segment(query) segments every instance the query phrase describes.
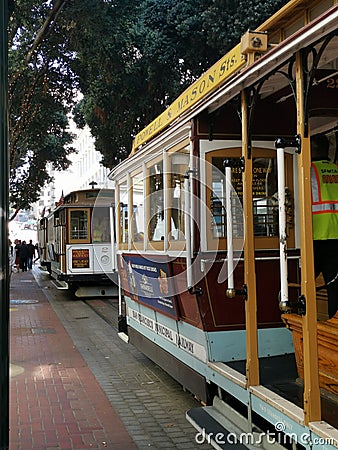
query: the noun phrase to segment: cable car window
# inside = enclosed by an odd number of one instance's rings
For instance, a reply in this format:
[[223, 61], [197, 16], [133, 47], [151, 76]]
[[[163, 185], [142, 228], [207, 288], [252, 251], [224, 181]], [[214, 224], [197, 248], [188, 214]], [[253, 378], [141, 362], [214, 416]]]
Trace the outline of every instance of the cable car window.
[[89, 211], [87, 210], [70, 210], [70, 240], [81, 240], [88, 239], [88, 231]]
[[150, 214], [149, 221], [149, 240], [154, 241], [163, 241], [164, 239], [165, 228], [164, 221], [164, 202], [163, 179], [163, 163], [162, 161], [149, 168], [149, 210]]
[[[262, 157], [258, 158], [253, 158], [253, 203], [254, 225], [254, 232], [255, 236], [263, 236], [267, 237], [278, 236], [278, 217], [277, 188], [277, 172], [276, 159], [269, 157]], [[212, 222], [212, 228], [213, 238], [226, 237], [225, 182], [224, 168], [223, 165], [224, 157], [212, 157], [212, 163], [213, 167], [212, 174], [212, 180], [211, 207], [213, 219]], [[231, 182], [241, 202], [243, 197], [242, 174], [240, 166], [231, 168]], [[233, 216], [233, 228], [234, 236], [238, 237], [242, 236], [243, 230], [243, 214], [235, 206], [232, 212]], [[237, 202], [232, 202], [233, 205]]]
[[277, 185], [277, 162], [275, 158], [253, 158], [253, 203], [254, 225], [254, 232], [255, 236], [278, 236], [279, 231], [278, 226], [278, 208]]
[[47, 229], [48, 236], [50, 241], [54, 240], [54, 222], [52, 216], [45, 220], [48, 220]]
[[111, 243], [110, 216], [110, 209], [102, 207], [94, 207], [92, 214], [92, 231], [91, 229], [92, 241], [94, 243]]
[[169, 206], [170, 210], [169, 233], [169, 240], [184, 240], [184, 175], [188, 168], [189, 156], [187, 153], [176, 153], [171, 156], [170, 163], [170, 185]]
[[119, 185], [119, 203], [120, 225], [120, 243], [128, 244], [128, 226], [129, 222], [128, 217], [129, 212], [128, 211], [129, 199], [127, 187], [127, 181], [125, 181]]
[[[212, 234], [214, 238], [226, 238], [226, 199], [225, 195], [226, 189], [224, 167], [223, 168], [224, 157], [212, 157], [212, 174], [211, 197], [210, 202], [212, 214]], [[242, 196], [242, 190], [241, 169], [237, 167], [232, 167], [232, 183], [234, 190], [231, 194], [231, 199], [233, 223], [233, 237], [242, 238], [243, 236], [243, 212], [240, 204], [238, 198], [241, 200]]]
[[55, 240], [55, 244], [54, 249], [56, 254], [59, 255], [62, 253], [63, 243], [63, 228], [61, 220], [61, 217], [60, 217], [56, 215], [54, 217], [54, 226]]
[[144, 242], [144, 181], [143, 172], [134, 176], [132, 180], [132, 188], [133, 218], [132, 222], [133, 230], [133, 242]]
[[212, 179], [211, 201], [212, 221], [212, 233], [214, 238], [221, 237], [226, 237], [226, 225], [225, 194], [225, 175], [223, 174], [219, 170], [215, 170], [215, 166], [218, 161], [220, 158], [213, 158]]

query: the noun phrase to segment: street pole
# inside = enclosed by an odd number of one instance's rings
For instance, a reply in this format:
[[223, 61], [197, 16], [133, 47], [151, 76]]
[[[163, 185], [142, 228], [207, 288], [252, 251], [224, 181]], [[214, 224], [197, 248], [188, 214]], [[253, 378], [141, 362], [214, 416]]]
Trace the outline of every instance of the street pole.
[[0, 30], [1, 36], [0, 47], [0, 264], [1, 272], [0, 295], [0, 446], [1, 450], [7, 450], [9, 447], [9, 261], [8, 228], [9, 190], [8, 186], [9, 182], [8, 132], [8, 82], [7, 78], [8, 68], [8, 40], [7, 36], [8, 16], [8, 0], [0, 0]]

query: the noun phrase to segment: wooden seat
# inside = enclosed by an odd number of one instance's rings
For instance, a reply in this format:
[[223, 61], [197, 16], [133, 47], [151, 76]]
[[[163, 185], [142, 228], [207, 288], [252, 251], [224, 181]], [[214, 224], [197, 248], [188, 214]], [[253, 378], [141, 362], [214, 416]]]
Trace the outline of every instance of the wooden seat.
[[[337, 350], [338, 328], [338, 311], [333, 318], [325, 321], [321, 321], [317, 323], [318, 354], [319, 370], [319, 377], [320, 387], [334, 394], [338, 395], [338, 354]], [[303, 350], [302, 321], [302, 316], [294, 314], [284, 314], [282, 318], [287, 327], [292, 331], [297, 368], [299, 377], [303, 379], [304, 377]]]

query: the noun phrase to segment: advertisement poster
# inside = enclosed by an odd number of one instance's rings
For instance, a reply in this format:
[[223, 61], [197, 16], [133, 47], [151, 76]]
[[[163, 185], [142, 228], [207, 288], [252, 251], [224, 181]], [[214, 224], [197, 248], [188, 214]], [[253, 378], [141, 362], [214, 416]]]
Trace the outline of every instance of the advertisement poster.
[[174, 295], [172, 294], [173, 290], [171, 284], [169, 263], [150, 259], [146, 259], [140, 256], [130, 255], [124, 255], [120, 259], [120, 272], [123, 288], [129, 287], [126, 289], [131, 294], [131, 298], [165, 314], [177, 318], [176, 304]]
[[72, 268], [89, 268], [89, 249], [72, 249]]

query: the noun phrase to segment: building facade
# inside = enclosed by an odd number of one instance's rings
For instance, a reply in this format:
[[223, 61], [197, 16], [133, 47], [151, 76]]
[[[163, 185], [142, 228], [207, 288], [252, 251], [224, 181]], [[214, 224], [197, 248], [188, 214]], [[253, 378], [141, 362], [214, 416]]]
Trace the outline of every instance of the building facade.
[[59, 172], [50, 167], [50, 174], [54, 180], [46, 186], [41, 193], [40, 199], [34, 208], [36, 217], [40, 218], [50, 210], [52, 210], [63, 195], [75, 190], [88, 188], [90, 182], [98, 183], [94, 187], [108, 188], [112, 188], [112, 182], [108, 178], [109, 169], [105, 168], [100, 162], [102, 158], [100, 153], [95, 150], [95, 141], [88, 126], [83, 129], [75, 129], [71, 131], [77, 136], [73, 142], [73, 146], [77, 152], [69, 156], [72, 163], [66, 171]]

